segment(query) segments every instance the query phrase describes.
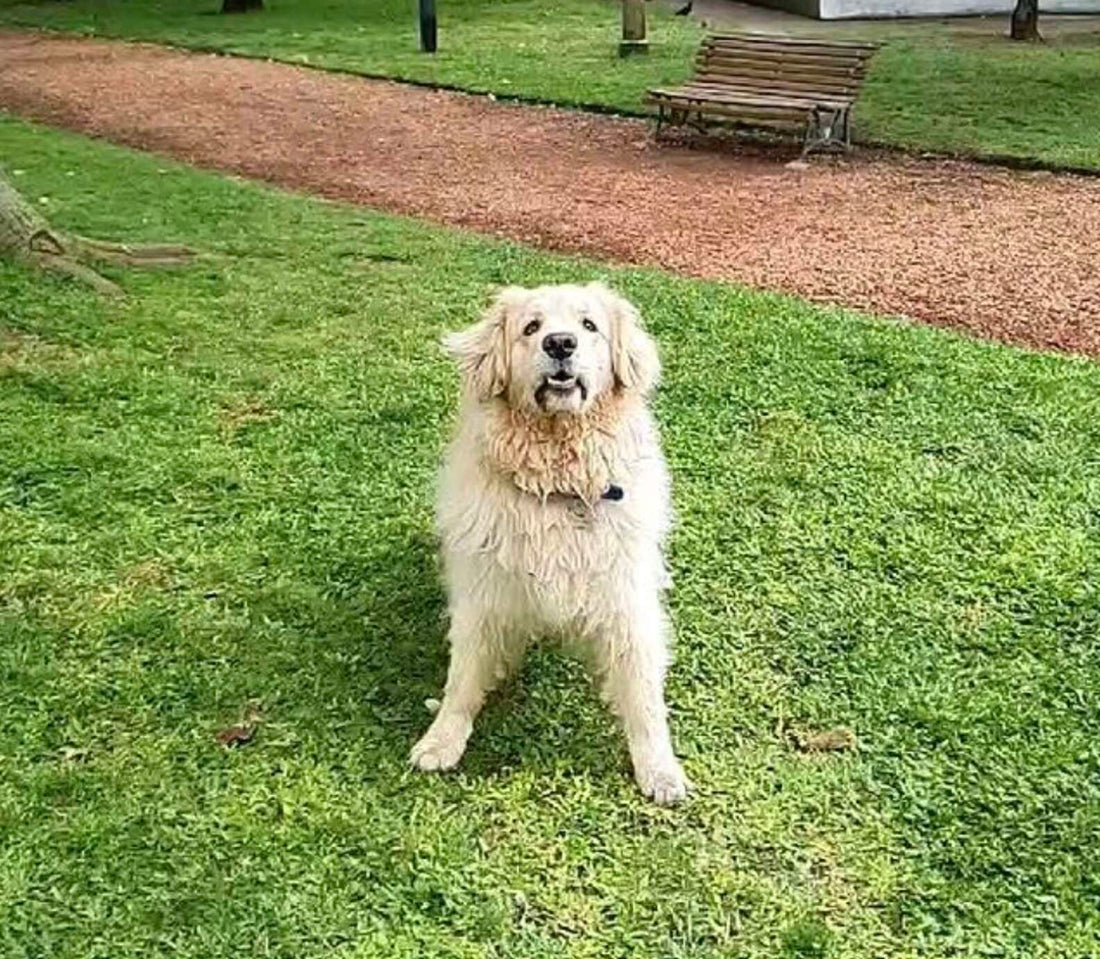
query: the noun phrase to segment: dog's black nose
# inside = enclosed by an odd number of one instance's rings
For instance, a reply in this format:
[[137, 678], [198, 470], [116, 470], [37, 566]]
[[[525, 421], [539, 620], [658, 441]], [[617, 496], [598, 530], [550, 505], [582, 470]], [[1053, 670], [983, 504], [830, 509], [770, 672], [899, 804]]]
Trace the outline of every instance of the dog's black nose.
[[577, 346], [577, 338], [571, 333], [552, 333], [545, 336], [542, 342], [542, 347], [545, 353], [557, 360], [562, 360], [573, 354]]

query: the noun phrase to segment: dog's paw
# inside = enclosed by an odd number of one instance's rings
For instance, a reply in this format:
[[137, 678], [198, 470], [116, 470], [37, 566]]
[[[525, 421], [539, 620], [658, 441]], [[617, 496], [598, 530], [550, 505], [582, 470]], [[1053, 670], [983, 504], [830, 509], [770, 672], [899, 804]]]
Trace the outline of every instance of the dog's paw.
[[445, 736], [429, 731], [413, 748], [410, 755], [410, 764], [421, 771], [445, 771], [455, 767], [463, 755], [466, 743], [464, 738], [452, 736]]
[[679, 764], [674, 760], [665, 763], [641, 766], [635, 770], [635, 779], [643, 795], [660, 805], [672, 805], [685, 800], [691, 785]]

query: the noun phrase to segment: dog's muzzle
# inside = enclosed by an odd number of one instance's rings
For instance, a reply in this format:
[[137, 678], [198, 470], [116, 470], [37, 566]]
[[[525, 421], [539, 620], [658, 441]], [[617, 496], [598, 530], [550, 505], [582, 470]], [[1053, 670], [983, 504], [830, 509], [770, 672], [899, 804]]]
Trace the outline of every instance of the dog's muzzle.
[[587, 385], [582, 378], [573, 373], [567, 365], [561, 364], [554, 372], [545, 377], [535, 391], [536, 402], [541, 406], [545, 406], [547, 398], [553, 395], [564, 397], [569, 395], [575, 390], [579, 391], [582, 402], [586, 400], [588, 395]]

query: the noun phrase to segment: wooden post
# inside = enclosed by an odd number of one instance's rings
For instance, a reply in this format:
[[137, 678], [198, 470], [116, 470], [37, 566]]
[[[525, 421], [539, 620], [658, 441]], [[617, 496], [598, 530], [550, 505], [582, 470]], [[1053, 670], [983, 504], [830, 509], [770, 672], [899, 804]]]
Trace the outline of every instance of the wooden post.
[[643, 53], [647, 51], [645, 0], [622, 0], [622, 39], [619, 46], [620, 56], [627, 56], [633, 53]]
[[423, 52], [432, 53], [436, 52], [437, 46], [437, 31], [436, 8], [435, 0], [419, 0], [420, 45]]

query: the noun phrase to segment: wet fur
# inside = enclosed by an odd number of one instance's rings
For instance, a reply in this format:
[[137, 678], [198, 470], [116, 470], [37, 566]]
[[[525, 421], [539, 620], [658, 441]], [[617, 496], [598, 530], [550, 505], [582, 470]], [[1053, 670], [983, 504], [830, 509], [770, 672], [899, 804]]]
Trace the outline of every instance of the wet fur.
[[[623, 723], [639, 785], [645, 794], [664, 804], [684, 798], [687, 783], [671, 748], [663, 696], [669, 629], [660, 593], [668, 583], [662, 549], [671, 519], [669, 481], [656, 426], [645, 402], [660, 373], [657, 353], [632, 305], [601, 285], [504, 291], [479, 324], [445, 340], [464, 374], [458, 429], [447, 451], [440, 484], [437, 517], [449, 603], [451, 662], [444, 700], [432, 726], [413, 750], [412, 763], [425, 770], [450, 768], [459, 761], [485, 695], [517, 665], [528, 643], [552, 635], [580, 645], [587, 653], [604, 695]], [[534, 309], [549, 329], [576, 323], [575, 316], [598, 317], [600, 332], [586, 349], [607, 352], [581, 358], [590, 362], [593, 394], [579, 411], [549, 414], [539, 409], [537, 374], [515, 361], [514, 352], [525, 345], [515, 326]], [[613, 483], [625, 491], [621, 502], [600, 499]]]

